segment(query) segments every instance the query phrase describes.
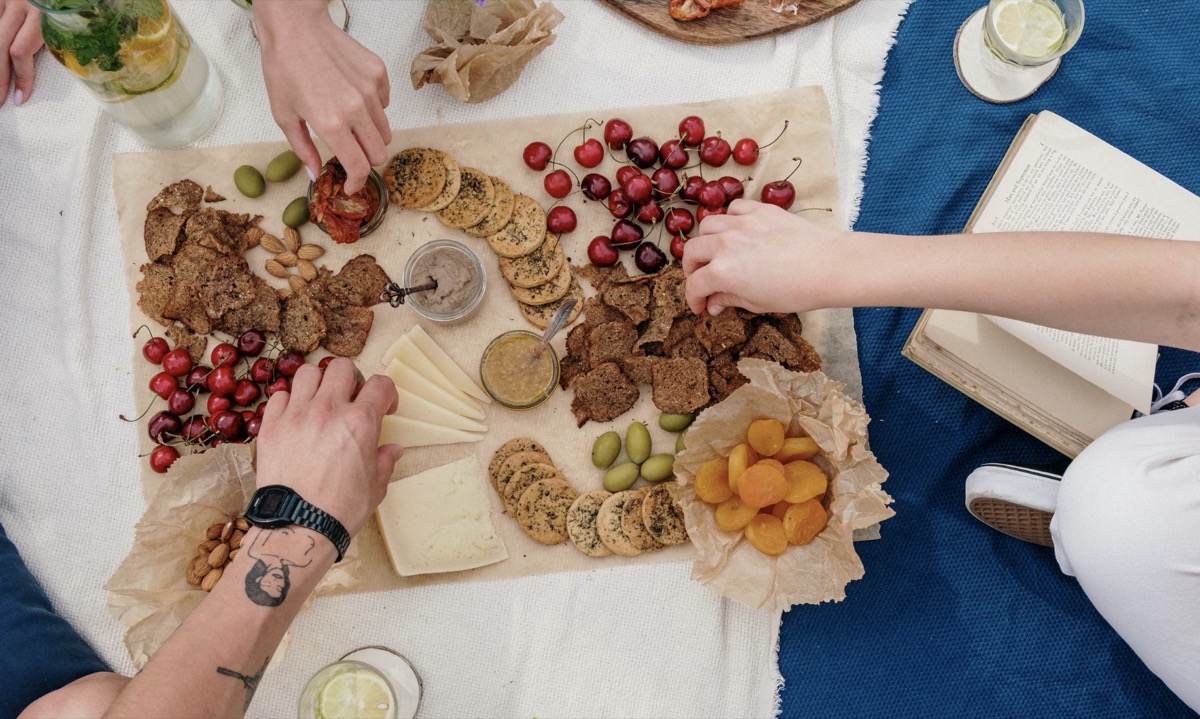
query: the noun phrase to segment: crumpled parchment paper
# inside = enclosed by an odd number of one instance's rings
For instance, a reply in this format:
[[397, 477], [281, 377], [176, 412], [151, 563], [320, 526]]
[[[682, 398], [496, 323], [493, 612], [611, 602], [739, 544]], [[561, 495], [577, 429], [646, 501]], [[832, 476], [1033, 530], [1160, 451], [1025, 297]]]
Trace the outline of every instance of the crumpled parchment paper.
[[419, 89], [426, 84], [441, 84], [447, 92], [465, 102], [474, 103], [493, 97], [515, 83], [526, 64], [556, 40], [552, 30], [565, 18], [550, 2], [536, 3], [532, 0], [487, 0], [481, 3], [471, 0], [430, 0], [422, 25], [436, 44], [419, 53], [412, 61], [410, 73], [414, 89]]

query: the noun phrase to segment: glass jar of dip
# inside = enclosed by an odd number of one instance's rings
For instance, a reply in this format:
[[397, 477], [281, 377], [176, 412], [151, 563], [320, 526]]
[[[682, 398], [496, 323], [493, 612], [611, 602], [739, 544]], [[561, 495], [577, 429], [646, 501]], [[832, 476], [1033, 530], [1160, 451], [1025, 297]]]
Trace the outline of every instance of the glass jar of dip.
[[466, 246], [453, 240], [436, 240], [420, 246], [409, 259], [405, 266], [403, 280], [405, 288], [427, 283], [431, 278], [438, 282], [438, 288], [409, 294], [405, 300], [422, 316], [435, 322], [453, 322], [468, 317], [479, 305], [486, 290], [486, 277], [478, 256]]

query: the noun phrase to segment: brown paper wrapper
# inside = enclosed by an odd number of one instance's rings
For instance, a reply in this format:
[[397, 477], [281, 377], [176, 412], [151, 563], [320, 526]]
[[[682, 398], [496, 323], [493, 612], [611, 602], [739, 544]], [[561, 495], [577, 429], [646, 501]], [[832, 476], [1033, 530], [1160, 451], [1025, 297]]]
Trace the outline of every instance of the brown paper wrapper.
[[[241, 515], [256, 488], [252, 445], [226, 444], [202, 453], [181, 456], [172, 466], [136, 526], [133, 547], [104, 587], [109, 593], [108, 608], [125, 629], [125, 644], [135, 667], [139, 669], [208, 594], [186, 583], [185, 573], [210, 525]], [[353, 584], [358, 562], [356, 543], [352, 543], [343, 560], [329, 571], [311, 596], [336, 589], [346, 589]]]
[[410, 70], [414, 90], [428, 84], [441, 84], [447, 92], [465, 102], [474, 103], [494, 97], [514, 83], [526, 65], [556, 39], [552, 31], [563, 19], [563, 15], [549, 1], [538, 5], [532, 0], [489, 0], [482, 4], [469, 0], [430, 0], [424, 20], [424, 29], [436, 43], [413, 58]]
[[[842, 393], [842, 385], [820, 372], [794, 373], [774, 363], [756, 359], [742, 359], [737, 368], [751, 380], [719, 404], [702, 413], [687, 433], [687, 449], [678, 455], [675, 466], [677, 479], [683, 489], [681, 503], [696, 556], [691, 576], [719, 594], [755, 608], [783, 610], [795, 604], [842, 600], [848, 583], [863, 576], [865, 570], [853, 546], [855, 530], [865, 529], [895, 514], [887, 505], [893, 500], [880, 487], [888, 475], [866, 446], [866, 427], [869, 419], [862, 405]], [[831, 515], [827, 526], [809, 545], [789, 546], [781, 556], [765, 556], [747, 542], [742, 532], [730, 533], [717, 528], [712, 508], [696, 497], [694, 490], [695, 473], [706, 460], [728, 456], [733, 447], [743, 441], [750, 421], [771, 416], [783, 422], [791, 437], [801, 429], [815, 440], [823, 452], [814, 459], [830, 477]]]

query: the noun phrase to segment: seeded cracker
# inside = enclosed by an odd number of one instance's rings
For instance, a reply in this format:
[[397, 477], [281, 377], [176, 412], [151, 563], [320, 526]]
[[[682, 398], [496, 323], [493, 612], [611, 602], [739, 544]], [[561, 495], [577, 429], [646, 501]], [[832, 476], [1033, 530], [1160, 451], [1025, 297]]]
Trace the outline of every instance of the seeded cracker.
[[498, 177], [491, 176], [490, 179], [493, 185], [494, 195], [493, 205], [488, 215], [477, 224], [464, 228], [464, 232], [472, 237], [484, 238], [499, 231], [511, 220], [514, 209], [514, 194], [510, 186]]
[[622, 529], [625, 501], [631, 493], [629, 489], [611, 495], [602, 503], [596, 517], [596, 528], [597, 534], [602, 543], [613, 553], [623, 556], [638, 556], [642, 551], [636, 547]]
[[462, 228], [475, 225], [488, 216], [494, 204], [495, 190], [489, 175], [474, 168], [462, 167], [460, 171], [461, 178], [458, 193], [448, 205], [436, 213], [437, 218], [444, 224], [451, 227]]
[[568, 264], [563, 263], [559, 273], [549, 281], [543, 284], [528, 288], [512, 286], [510, 288], [514, 296], [519, 302], [529, 305], [545, 305], [561, 299], [566, 295], [574, 281], [571, 269]]
[[516, 513], [517, 521], [528, 536], [538, 542], [547, 545], [559, 544], [568, 538], [567, 527], [567, 514], [578, 494], [568, 483], [560, 479], [546, 479], [534, 483], [526, 489], [518, 501]]
[[517, 452], [537, 452], [543, 455], [547, 463], [553, 464], [543, 446], [536, 441], [526, 437], [519, 437], [508, 440], [495, 451], [488, 467], [488, 475], [493, 487], [497, 487], [500, 468], [504, 461]]
[[625, 500], [622, 512], [621, 528], [633, 545], [643, 552], [661, 549], [663, 545], [653, 537], [643, 523], [642, 512], [644, 498], [651, 488], [644, 486], [631, 491]]
[[516, 194], [514, 200], [514, 210], [512, 218], [501, 230], [486, 238], [489, 245], [496, 254], [503, 257], [514, 258], [530, 253], [540, 245], [545, 238], [546, 228], [545, 211], [535, 199], [523, 194]]
[[670, 484], [661, 484], [649, 489], [642, 503], [642, 518], [644, 526], [659, 543], [665, 546], [673, 546], [686, 543], [689, 538], [682, 509], [677, 502]]
[[601, 541], [597, 532], [597, 515], [604, 501], [611, 495], [607, 491], [599, 490], [580, 495], [570, 507], [567, 514], [567, 530], [569, 538], [579, 551], [590, 557], [603, 557], [612, 554], [611, 550]]
[[512, 515], [515, 510], [515, 505], [510, 505], [506, 498], [506, 487], [516, 472], [526, 466], [537, 463], [551, 464], [549, 457], [544, 452], [536, 451], [525, 451], [521, 452], [515, 452], [502, 462], [495, 479], [494, 485], [505, 507], [505, 511]]
[[532, 324], [542, 329], [546, 328], [561, 304], [569, 298], [575, 298], [576, 302], [567, 319], [567, 325], [574, 321], [582, 310], [583, 295], [582, 290], [573, 277], [568, 292], [564, 297], [547, 304], [539, 305], [531, 305], [518, 302], [519, 307], [524, 317]]
[[543, 284], [555, 277], [566, 264], [561, 242], [556, 234], [547, 232], [542, 243], [530, 253], [516, 258], [498, 257], [499, 270], [512, 287], [529, 288]]
[[352, 357], [359, 355], [364, 347], [374, 320], [374, 313], [370, 308], [350, 306], [327, 312], [325, 316], [327, 326], [325, 334], [319, 343], [335, 356]]
[[442, 209], [451, 203], [458, 194], [461, 184], [461, 172], [455, 159], [447, 153], [436, 150], [431, 150], [439, 157], [446, 171], [446, 181], [437, 196], [431, 201], [416, 208], [425, 211], [432, 212]]
[[384, 174], [385, 185], [391, 201], [404, 207], [417, 208], [429, 203], [439, 196], [447, 180], [447, 168], [441, 156], [437, 151], [426, 148], [409, 148], [398, 153], [390, 159]]
[[525, 465], [515, 471], [503, 489], [503, 500], [506, 507], [517, 508], [520, 498], [525, 490], [536, 482], [549, 479], [556, 479], [566, 481], [561, 472], [552, 465], [543, 463], [534, 463]]

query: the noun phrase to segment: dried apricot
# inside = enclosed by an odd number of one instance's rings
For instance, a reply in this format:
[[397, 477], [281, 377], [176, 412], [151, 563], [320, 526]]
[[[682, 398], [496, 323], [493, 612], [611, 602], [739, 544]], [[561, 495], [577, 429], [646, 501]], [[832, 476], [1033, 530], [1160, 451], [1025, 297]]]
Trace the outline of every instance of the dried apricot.
[[811, 499], [804, 502], [792, 505], [786, 512], [783, 521], [783, 525], [787, 540], [790, 544], [802, 545], [811, 542], [827, 524], [828, 516], [824, 507], [818, 500]]
[[828, 478], [818, 465], [804, 460], [797, 460], [783, 465], [784, 474], [789, 488], [784, 499], [793, 504], [822, 496], [826, 492], [828, 485]]
[[772, 505], [784, 499], [788, 490], [788, 483], [783, 472], [773, 466], [761, 464], [755, 464], [744, 471], [737, 482], [737, 494], [745, 504], [756, 509]]
[[747, 431], [747, 442], [759, 455], [769, 457], [780, 451], [785, 441], [785, 427], [779, 420], [772, 418], [765, 418], [752, 421]]
[[756, 463], [759, 458], [758, 454], [746, 443], [741, 443], [734, 447], [728, 459], [728, 476], [730, 487], [736, 493], [738, 479], [745, 469]]
[[695, 493], [702, 501], [714, 504], [718, 504], [727, 500], [733, 496], [733, 490], [729, 487], [728, 474], [728, 462], [720, 457], [703, 463], [697, 472], [695, 482]]
[[770, 514], [756, 514], [745, 528], [745, 536], [749, 543], [763, 554], [774, 556], [781, 554], [785, 551], [788, 545], [788, 541], [783, 522], [777, 517]]
[[758, 511], [754, 508], [748, 507], [738, 496], [734, 496], [717, 506], [714, 513], [717, 526], [724, 531], [731, 532], [741, 531], [756, 515]]
[[773, 458], [766, 458], [760, 459], [754, 464], [759, 465], [771, 466], [782, 472], [784, 469], [784, 465]]
[[778, 517], [782, 520], [787, 510], [792, 504], [784, 500], [773, 505], [769, 508], [765, 508], [761, 511], [767, 511], [774, 516]]
[[780, 450], [771, 456], [784, 464], [794, 461], [810, 459], [818, 453], [819, 447], [811, 437], [802, 437], [786, 438]]

